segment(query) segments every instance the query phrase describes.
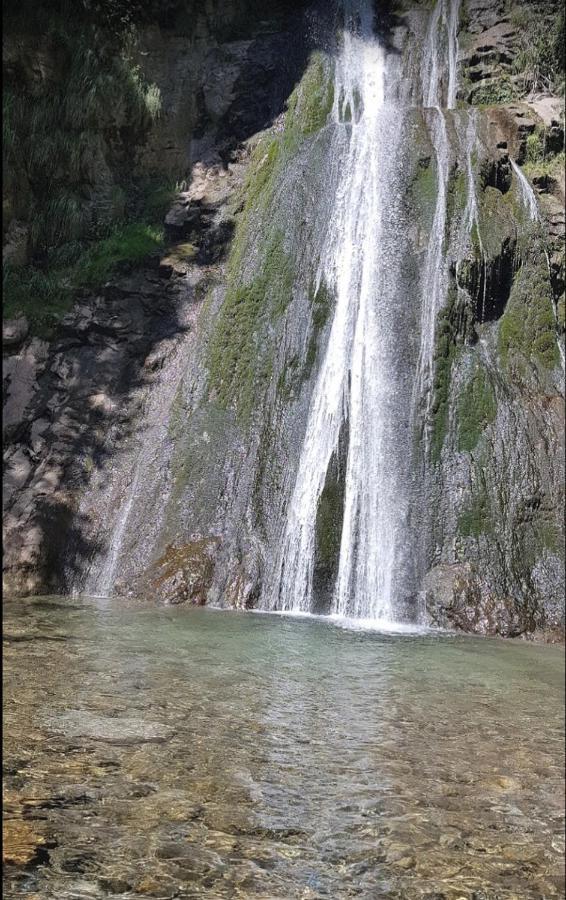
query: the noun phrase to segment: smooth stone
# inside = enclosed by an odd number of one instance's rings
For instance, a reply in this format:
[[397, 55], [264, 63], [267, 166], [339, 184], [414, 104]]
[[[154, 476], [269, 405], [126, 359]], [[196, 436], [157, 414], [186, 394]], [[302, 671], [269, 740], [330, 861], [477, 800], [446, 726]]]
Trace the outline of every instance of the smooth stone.
[[50, 718], [46, 723], [49, 730], [63, 734], [67, 737], [76, 738], [86, 738], [103, 741], [114, 744], [125, 744], [160, 743], [166, 741], [176, 733], [173, 727], [157, 723], [148, 722], [140, 718], [112, 718], [104, 716], [98, 716], [83, 710], [72, 710], [55, 718]]

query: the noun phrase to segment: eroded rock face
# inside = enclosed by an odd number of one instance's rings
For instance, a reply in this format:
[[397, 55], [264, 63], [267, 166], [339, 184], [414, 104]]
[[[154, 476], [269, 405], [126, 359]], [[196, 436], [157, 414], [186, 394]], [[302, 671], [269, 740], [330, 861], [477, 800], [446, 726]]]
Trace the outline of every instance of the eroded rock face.
[[[163, 88], [164, 115], [135, 158], [140, 171], [191, 169], [191, 178], [165, 219], [169, 246], [162, 258], [112, 278], [101, 293], [82, 296], [49, 345], [29, 339], [22, 323], [8, 327], [4, 370], [6, 447], [5, 588], [19, 594], [82, 588], [111, 544], [117, 510], [125, 507], [144, 446], [153, 441], [156, 452], [140, 469], [142, 502], [133, 504], [114, 589], [170, 603], [218, 603], [244, 610], [258, 604], [298, 452], [332, 300], [292, 288], [309, 273], [309, 253], [329, 209], [313, 222], [314, 199], [334, 173], [327, 171], [328, 130], [316, 124], [280, 117], [304, 48], [290, 50], [296, 13], [291, 4], [273, 34], [241, 36], [218, 46], [204, 24], [196, 47], [170, 29], [152, 27], [145, 33], [145, 71]], [[430, 483], [431, 510], [423, 592], [430, 621], [441, 627], [508, 636], [559, 631], [564, 622], [562, 530], [563, 387], [555, 331], [546, 314], [557, 314], [564, 289], [563, 182], [545, 174], [533, 179], [543, 222], [545, 255], [531, 245], [511, 161], [526, 162], [528, 139], [546, 126], [553, 147], [564, 138], [555, 103], [522, 99], [478, 108], [478, 196], [483, 253], [473, 247], [450, 274], [452, 288], [442, 322], [448, 339], [436, 358], [450, 361], [438, 408], [445, 411]], [[464, 98], [480, 104], [482, 90], [510, 77], [518, 34], [499, 0], [469, 2], [461, 71]], [[315, 580], [320, 611], [327, 611], [339, 538], [340, 483], [337, 479], [320, 510]], [[433, 151], [420, 120], [414, 170], [422, 180], [422, 206], [411, 219], [414, 252], [426, 249]], [[463, 125], [459, 109], [446, 115], [454, 158]], [[451, 172], [451, 203], [463, 205], [460, 162]], [[168, 409], [148, 414], [151, 400], [164, 385]], [[231, 402], [225, 385], [240, 377], [238, 402]], [[286, 159], [278, 141], [283, 136], [295, 155]], [[274, 118], [266, 132], [239, 143]], [[530, 279], [523, 290], [516, 278], [520, 270]], [[228, 279], [229, 269], [238, 273], [237, 290]]]
[[77, 496], [87, 487], [94, 467], [116, 449], [116, 442], [136, 413], [136, 385], [152, 376], [144, 373], [144, 361], [150, 360], [158, 341], [179, 333], [178, 310], [179, 293], [183, 293], [176, 279], [164, 281], [152, 267], [109, 284], [103, 296], [91, 297], [88, 305], [79, 305], [62, 322], [58, 338], [50, 345], [33, 339], [15, 356], [4, 361], [5, 410], [4, 585], [9, 592], [28, 593], [70, 589], [64, 573], [65, 559], [73, 565], [84, 566], [95, 546], [85, 545], [77, 505]]
[[160, 600], [173, 605], [184, 603], [201, 606], [206, 604], [214, 573], [215, 555], [218, 541], [210, 538], [197, 538], [179, 547], [170, 546], [151, 568], [149, 575], [150, 581], [148, 594], [154, 593]]
[[471, 562], [451, 565], [439, 565], [430, 570], [425, 579], [424, 586], [426, 610], [432, 624], [437, 627], [486, 635], [498, 635], [506, 637], [516, 637], [527, 632], [535, 631], [533, 619], [517, 608], [516, 600], [510, 596], [506, 597], [499, 592], [491, 590]]

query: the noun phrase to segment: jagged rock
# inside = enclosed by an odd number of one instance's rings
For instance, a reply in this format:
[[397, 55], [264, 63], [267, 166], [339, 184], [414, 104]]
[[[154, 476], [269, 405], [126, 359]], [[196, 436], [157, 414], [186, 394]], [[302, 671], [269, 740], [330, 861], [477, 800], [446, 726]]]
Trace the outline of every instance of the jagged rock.
[[38, 388], [38, 379], [46, 364], [48, 349], [47, 343], [34, 338], [18, 354], [4, 358], [3, 363], [3, 430], [5, 434], [24, 419], [26, 412]]
[[23, 867], [48, 859], [48, 854], [44, 847], [46, 839], [32, 824], [19, 818], [11, 818], [8, 814], [10, 804], [8, 800], [8, 808], [5, 812], [6, 818], [3, 818], [2, 829], [2, 847], [3, 865]]
[[185, 242], [173, 245], [167, 252], [165, 256], [161, 259], [159, 267], [159, 273], [164, 277], [170, 277], [173, 275], [183, 276], [187, 274], [197, 253], [197, 249], [193, 244]]
[[173, 604], [188, 603], [195, 605], [204, 605], [213, 579], [216, 552], [219, 541], [215, 538], [196, 538], [177, 548], [170, 546], [152, 567], [151, 582], [152, 594], [167, 603]]
[[467, 31], [471, 34], [475, 34], [484, 32], [499, 23], [504, 15], [506, 10], [506, 6], [504, 0], [467, 0], [466, 6], [466, 10], [468, 18]]
[[29, 333], [29, 324], [26, 318], [23, 316], [17, 319], [7, 320], [3, 320], [3, 348], [13, 350], [21, 345]]
[[228, 582], [226, 592], [226, 600], [229, 606], [235, 609], [252, 609], [259, 599], [260, 589], [260, 562], [257, 553], [249, 552], [240, 562], [236, 562], [233, 573]]
[[3, 256], [3, 265], [17, 268], [25, 265], [28, 260], [29, 228], [25, 223], [13, 220], [10, 224], [5, 235], [2, 254]]
[[433, 625], [442, 628], [455, 629], [478, 634], [512, 637], [533, 630], [533, 622], [529, 616], [522, 616], [513, 598], [503, 596], [490, 590], [482, 581], [471, 563], [449, 565], [439, 565], [430, 570], [424, 581], [424, 589], [427, 612]]
[[4, 486], [6, 493], [8, 499], [13, 492], [21, 488], [27, 481], [32, 470], [32, 464], [28, 456], [21, 447], [5, 458]]

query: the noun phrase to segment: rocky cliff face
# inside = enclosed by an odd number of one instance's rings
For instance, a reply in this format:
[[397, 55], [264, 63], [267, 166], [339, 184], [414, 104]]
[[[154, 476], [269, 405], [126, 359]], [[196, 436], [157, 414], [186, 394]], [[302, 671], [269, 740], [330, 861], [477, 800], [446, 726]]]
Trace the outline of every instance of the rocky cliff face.
[[[22, 316], [5, 327], [5, 587], [12, 593], [110, 589], [151, 595], [170, 602], [221, 603], [241, 608], [260, 604], [298, 461], [310, 397], [332, 310], [333, 296], [313, 279], [336, 168], [328, 164], [333, 18], [327, 9], [291, 3], [275, 5], [254, 20], [245, 4], [211, 4], [184, 35], [180, 22], [145, 25], [137, 49], [145, 81], [160, 88], [162, 117], [137, 136], [131, 159], [138, 174], [169, 172], [188, 179], [165, 218], [167, 248], [129, 270], [114, 275], [97, 291], [84, 290], [48, 342], [30, 333]], [[525, 22], [499, 0], [467, 0], [460, 17], [459, 107], [447, 116], [451, 149], [446, 250], [451, 262], [447, 301], [437, 320], [431, 411], [425, 433], [414, 434], [423, 489], [421, 584], [418, 596], [407, 599], [437, 625], [504, 635], [559, 632], [563, 625], [563, 433], [564, 247], [563, 110], [550, 91], [533, 93], [527, 77], [512, 64], [524, 46]], [[404, 199], [410, 212], [411, 276], [417, 284], [434, 203], [436, 177], [427, 121], [415, 119], [414, 157]], [[341, 508], [340, 461], [334, 460], [317, 517], [317, 591], [322, 611], [336, 558]], [[393, 4], [378, 18], [392, 40], [428, 13], [417, 4]], [[465, 176], [469, 165], [475, 173], [477, 219], [470, 243], [463, 246], [458, 233], [468, 198]], [[8, 244], [29, 227], [25, 217], [13, 220]], [[470, 120], [474, 120], [474, 144], [466, 143]], [[533, 219], [529, 181], [539, 210]], [[511, 161], [524, 167], [526, 186]]]

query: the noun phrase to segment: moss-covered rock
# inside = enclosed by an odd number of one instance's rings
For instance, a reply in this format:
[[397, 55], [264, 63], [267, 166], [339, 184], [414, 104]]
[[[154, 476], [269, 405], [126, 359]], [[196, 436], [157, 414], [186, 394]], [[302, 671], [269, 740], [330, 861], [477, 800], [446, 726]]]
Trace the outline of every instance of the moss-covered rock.
[[454, 281], [452, 281], [449, 288], [447, 303], [438, 315], [436, 329], [436, 339], [434, 355], [434, 371], [432, 415], [431, 454], [433, 462], [439, 462], [447, 431], [450, 406], [452, 371], [453, 365], [458, 355], [469, 328], [469, 309], [461, 300]]
[[464, 537], [471, 537], [478, 538], [482, 535], [493, 533], [493, 525], [490, 500], [483, 477], [480, 475], [480, 479], [471, 500], [464, 510], [460, 514], [458, 519], [459, 533]]
[[294, 269], [291, 257], [285, 248], [283, 232], [276, 230], [272, 234], [264, 253], [260, 269], [251, 281], [240, 283], [230, 282], [222, 308], [211, 340], [209, 362], [211, 384], [222, 406], [233, 402], [242, 418], [247, 419], [252, 411], [257, 388], [271, 376], [271, 350], [260, 341], [260, 329], [269, 321], [273, 321], [283, 314], [292, 296]]
[[485, 370], [478, 366], [460, 397], [458, 407], [458, 450], [463, 451], [471, 451], [475, 448], [482, 433], [489, 423], [494, 422], [497, 412], [497, 403], [494, 389]]
[[[309, 140], [327, 121], [333, 102], [333, 93], [330, 63], [323, 54], [314, 53], [302, 79], [290, 97], [284, 127], [266, 132], [255, 145], [241, 197], [235, 232], [230, 252], [226, 295], [210, 340], [209, 363], [211, 386], [221, 404], [227, 406], [233, 403], [241, 420], [249, 420], [257, 393], [271, 378], [273, 350], [264, 338], [271, 325], [282, 316], [291, 300], [295, 275], [295, 262], [274, 209], [276, 189], [285, 171], [304, 140]], [[321, 292], [314, 304], [313, 341], [322, 327], [321, 310], [324, 305]], [[244, 261], [256, 256], [253, 276], [244, 274]], [[306, 368], [310, 371], [316, 352], [315, 342], [307, 354]]]
[[559, 358], [556, 337], [556, 328], [551, 287], [547, 264], [540, 246], [531, 246], [514, 278], [510, 298], [500, 323], [498, 338], [498, 347], [504, 367], [522, 370], [526, 361], [544, 369], [552, 369], [558, 364]]

